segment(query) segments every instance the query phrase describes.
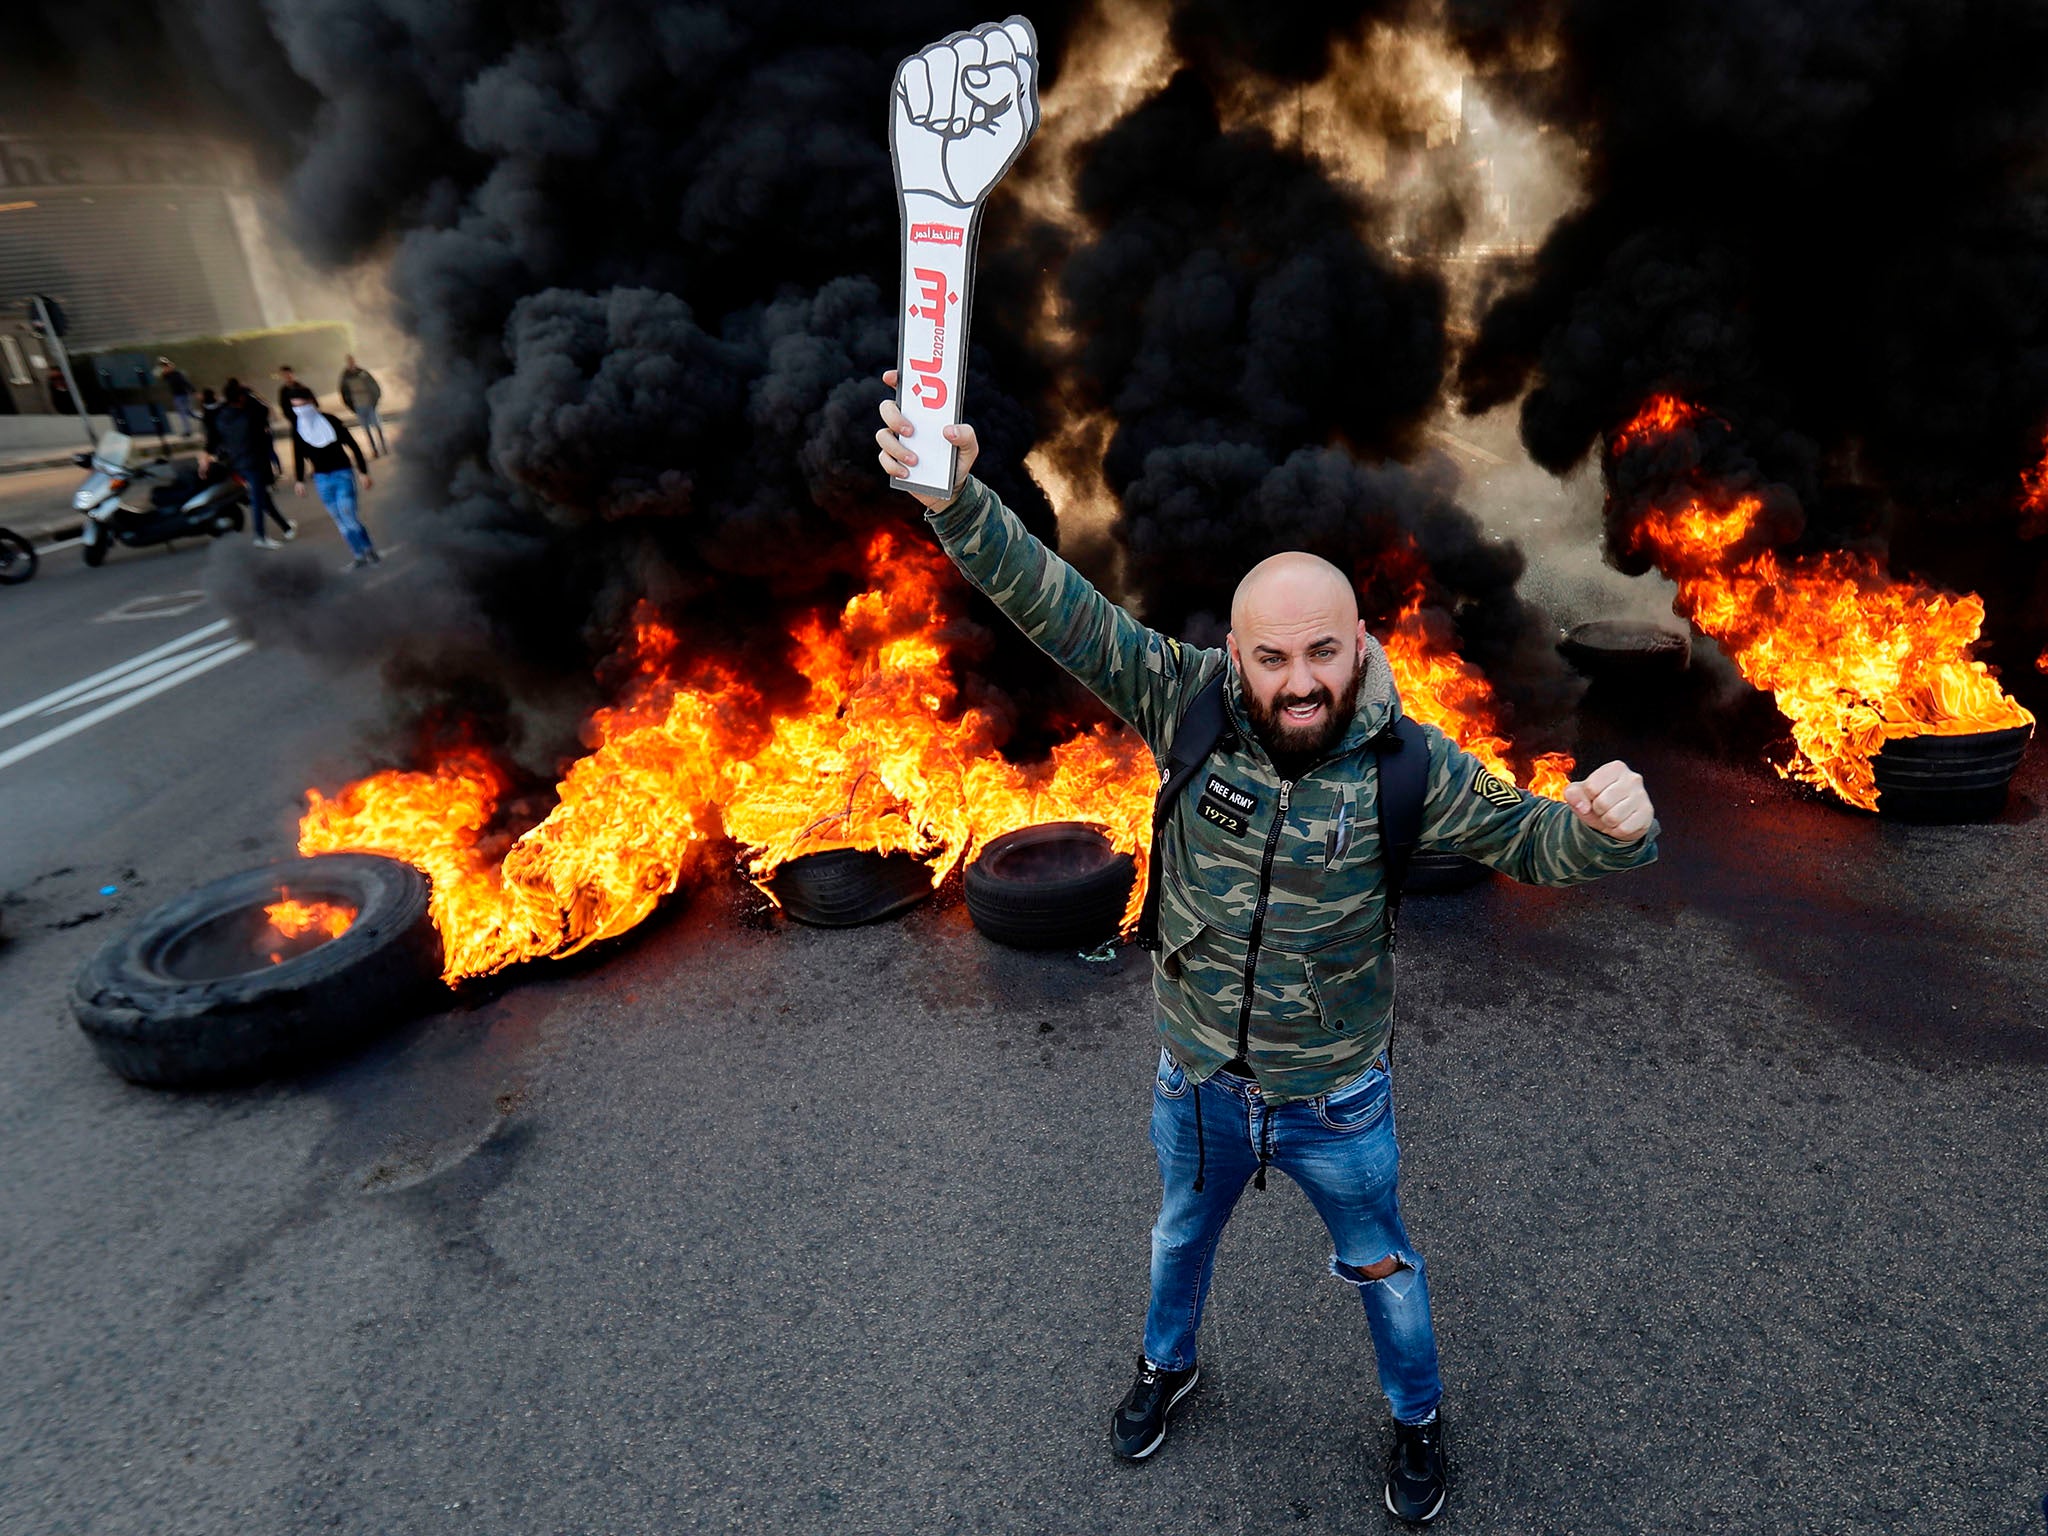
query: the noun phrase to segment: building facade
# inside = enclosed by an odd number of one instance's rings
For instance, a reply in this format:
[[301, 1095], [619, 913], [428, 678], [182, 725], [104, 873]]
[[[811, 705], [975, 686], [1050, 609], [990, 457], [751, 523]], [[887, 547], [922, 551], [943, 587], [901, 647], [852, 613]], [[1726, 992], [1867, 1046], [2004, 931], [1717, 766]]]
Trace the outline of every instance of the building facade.
[[246, 152], [217, 141], [145, 135], [0, 135], [0, 308], [13, 309], [33, 294], [58, 298], [70, 322], [65, 344], [74, 351], [217, 334], [289, 323], [296, 318], [288, 286], [265, 241], [253, 166]]

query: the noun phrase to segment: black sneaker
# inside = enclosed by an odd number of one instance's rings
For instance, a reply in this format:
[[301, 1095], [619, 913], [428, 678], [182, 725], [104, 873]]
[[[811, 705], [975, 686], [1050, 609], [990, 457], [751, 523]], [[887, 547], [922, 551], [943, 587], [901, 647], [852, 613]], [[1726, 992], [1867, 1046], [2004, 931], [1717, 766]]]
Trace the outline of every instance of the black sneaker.
[[1199, 1364], [1180, 1370], [1166, 1370], [1141, 1359], [1139, 1376], [1113, 1416], [1111, 1437], [1113, 1452], [1122, 1459], [1139, 1460], [1149, 1456], [1163, 1443], [1171, 1410], [1194, 1388], [1199, 1378]]
[[1441, 1510], [1447, 1491], [1447, 1472], [1442, 1417], [1425, 1424], [1394, 1423], [1394, 1444], [1388, 1459], [1385, 1486], [1385, 1507], [1397, 1518], [1416, 1525], [1432, 1520]]

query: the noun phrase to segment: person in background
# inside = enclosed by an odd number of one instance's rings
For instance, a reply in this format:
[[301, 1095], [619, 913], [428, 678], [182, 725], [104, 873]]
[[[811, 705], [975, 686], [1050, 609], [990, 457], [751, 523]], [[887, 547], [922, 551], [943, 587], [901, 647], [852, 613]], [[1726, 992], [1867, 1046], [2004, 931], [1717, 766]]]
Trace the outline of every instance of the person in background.
[[[373, 484], [362, 451], [345, 425], [336, 416], [321, 411], [313, 398], [295, 400], [293, 435], [295, 494], [304, 496], [306, 471], [311, 466], [315, 490], [352, 551], [355, 570], [381, 560], [358, 514], [356, 470], [361, 470], [363, 488]], [[351, 470], [348, 460], [352, 454], [357, 469]]]
[[224, 398], [209, 420], [207, 439], [198, 467], [203, 479], [217, 456], [247, 485], [256, 548], [279, 549], [281, 542], [267, 538], [263, 527], [266, 514], [280, 525], [285, 542], [296, 536], [296, 528], [276, 506], [269, 491], [280, 463], [270, 436], [268, 407], [237, 380], [230, 379], [226, 387]]
[[312, 401], [315, 397], [310, 388], [297, 378], [292, 365], [281, 365], [275, 374], [280, 381], [278, 397], [280, 418], [289, 424], [293, 417], [293, 407], [301, 400]]
[[380, 457], [388, 451], [378, 412], [382, 389], [373, 375], [366, 369], [359, 366], [352, 355], [348, 355], [339, 382], [339, 395], [345, 408], [354, 412], [364, 429], [364, 439], [370, 444], [372, 456]]
[[46, 387], [54, 412], [71, 415], [76, 409], [74, 400], [60, 368], [51, 365], [46, 376]]
[[158, 376], [170, 394], [172, 412], [180, 419], [180, 434], [188, 436], [194, 432], [193, 387], [188, 376], [167, 357], [159, 356], [157, 363]]

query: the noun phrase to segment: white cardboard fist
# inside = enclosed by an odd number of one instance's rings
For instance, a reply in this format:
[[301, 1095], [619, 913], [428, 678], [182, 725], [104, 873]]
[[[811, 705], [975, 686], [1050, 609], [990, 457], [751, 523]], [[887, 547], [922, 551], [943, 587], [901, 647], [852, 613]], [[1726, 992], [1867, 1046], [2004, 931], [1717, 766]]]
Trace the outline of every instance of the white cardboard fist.
[[892, 92], [890, 132], [901, 212], [903, 271], [898, 359], [899, 406], [918, 441], [918, 462], [897, 484], [905, 489], [946, 497], [955, 489], [960, 464], [942, 429], [959, 423], [978, 228], [985, 199], [1031, 138], [1038, 121], [1036, 38], [1028, 19], [1016, 16], [953, 34], [900, 62]]
[[1012, 16], [1007, 22], [986, 24], [936, 43], [900, 63], [893, 94], [893, 141], [900, 189], [932, 193], [965, 210], [981, 201], [1028, 141], [1037, 123], [1035, 35], [1028, 20]]

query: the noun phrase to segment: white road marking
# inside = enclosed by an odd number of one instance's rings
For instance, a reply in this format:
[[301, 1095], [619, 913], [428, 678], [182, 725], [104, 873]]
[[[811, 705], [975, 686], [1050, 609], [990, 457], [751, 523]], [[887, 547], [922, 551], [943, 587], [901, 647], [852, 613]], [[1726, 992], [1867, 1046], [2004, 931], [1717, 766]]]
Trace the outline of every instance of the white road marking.
[[62, 713], [137, 688], [190, 664], [224, 650], [237, 643], [232, 638], [219, 640], [193, 651], [186, 651], [135, 670], [42, 712], [46, 714]]
[[0, 753], [0, 770], [5, 768], [176, 686], [254, 650], [254, 645], [248, 642], [232, 642], [224, 649], [218, 649], [178, 671], [136, 691], [128, 693], [86, 714]]
[[222, 632], [229, 627], [229, 620], [222, 619], [160, 645], [84, 679], [0, 714], [0, 730], [34, 714], [49, 712], [51, 708], [99, 685]]
[[102, 623], [151, 620], [178, 617], [206, 603], [206, 593], [198, 590], [185, 590], [166, 594], [138, 597], [98, 616], [93, 622]]

